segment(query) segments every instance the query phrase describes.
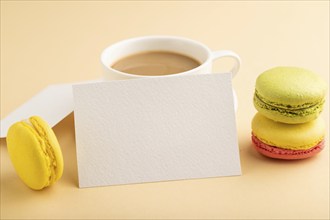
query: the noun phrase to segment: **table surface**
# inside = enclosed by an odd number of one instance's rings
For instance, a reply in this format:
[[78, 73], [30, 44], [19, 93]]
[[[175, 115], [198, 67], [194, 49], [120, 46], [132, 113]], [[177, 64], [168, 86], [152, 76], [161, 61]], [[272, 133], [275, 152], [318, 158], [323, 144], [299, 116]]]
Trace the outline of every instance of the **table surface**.
[[[329, 219], [329, 99], [322, 115], [327, 124], [326, 145], [324, 151], [314, 158], [298, 161], [284, 161], [268, 159], [260, 155], [253, 150], [250, 139], [250, 126], [251, 120], [256, 111], [253, 106], [252, 101], [255, 80], [261, 72], [275, 66], [299, 66], [314, 70], [329, 83], [329, 1], [274, 1], [270, 2], [254, 1], [208, 1], [161, 1], [157, 2], [113, 1], [1, 1], [1, 119], [48, 85], [58, 83], [74, 82], [95, 79], [101, 76], [102, 70], [99, 58], [102, 50], [107, 46], [123, 39], [147, 35], [174, 35], [192, 38], [209, 46], [212, 50], [227, 49], [233, 50], [242, 57], [242, 67], [233, 81], [233, 85], [238, 94], [239, 108], [237, 114], [237, 124], [242, 172], [241, 176], [127, 185], [82, 189], [78, 188], [74, 124], [74, 115], [71, 114], [53, 128], [62, 147], [65, 165], [64, 175], [60, 181], [53, 186], [41, 191], [30, 190], [19, 180], [8, 157], [5, 140], [1, 138], [1, 219], [22, 219], [73, 218], [82, 219], [95, 218], [112, 219], [134, 218], [145, 219], [150, 218], [221, 219]], [[231, 64], [229, 59], [215, 62], [214, 72], [226, 71]]]

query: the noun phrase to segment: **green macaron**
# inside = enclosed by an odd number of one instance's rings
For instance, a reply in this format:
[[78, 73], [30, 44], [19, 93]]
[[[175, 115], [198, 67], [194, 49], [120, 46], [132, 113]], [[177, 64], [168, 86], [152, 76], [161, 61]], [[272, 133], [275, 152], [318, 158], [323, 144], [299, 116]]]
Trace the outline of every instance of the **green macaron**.
[[275, 121], [291, 124], [305, 123], [316, 119], [323, 109], [327, 87], [326, 83], [316, 74], [309, 70], [297, 67], [275, 67], [260, 74], [256, 81], [254, 99], [254, 106], [264, 116]]

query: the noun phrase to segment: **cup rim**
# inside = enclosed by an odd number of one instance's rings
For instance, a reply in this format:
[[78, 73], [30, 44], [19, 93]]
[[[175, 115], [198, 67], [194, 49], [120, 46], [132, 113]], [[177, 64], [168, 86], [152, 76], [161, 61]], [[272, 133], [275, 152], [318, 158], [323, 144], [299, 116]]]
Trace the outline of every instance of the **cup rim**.
[[[210, 62], [212, 58], [212, 53], [210, 49], [204, 44], [198, 41], [183, 37], [178, 36], [164, 35], [150, 35], [146, 36], [143, 36], [126, 39], [122, 40], [110, 45], [103, 50], [101, 54], [101, 62], [102, 64], [105, 68], [114, 72], [117, 74], [126, 76], [132, 78], [132, 77], [139, 78], [144, 78], [163, 77], [176, 76], [185, 74], [189, 74], [192, 72], [197, 72]], [[131, 42], [138, 41], [147, 40], [149, 39], [157, 39], [161, 40], [163, 39], [178, 40], [186, 42], [197, 45], [201, 48], [207, 53], [207, 57], [205, 61], [198, 66], [194, 68], [187, 71], [178, 73], [163, 75], [141, 75], [128, 73], [117, 70], [113, 68], [106, 64], [105, 58], [109, 50], [122, 44], [127, 44]]]

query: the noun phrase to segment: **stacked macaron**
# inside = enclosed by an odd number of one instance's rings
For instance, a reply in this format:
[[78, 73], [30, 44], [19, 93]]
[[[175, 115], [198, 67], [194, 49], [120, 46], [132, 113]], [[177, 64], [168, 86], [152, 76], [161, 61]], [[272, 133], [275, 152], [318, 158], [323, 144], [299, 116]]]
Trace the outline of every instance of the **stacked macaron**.
[[327, 87], [323, 80], [314, 73], [306, 69], [295, 67], [277, 67], [264, 72], [257, 78], [256, 82], [254, 98], [254, 105], [258, 112], [254, 117], [252, 121], [252, 139], [255, 149], [260, 153], [271, 158], [286, 159], [301, 159], [310, 157], [321, 151], [324, 147], [324, 143], [325, 127], [324, 122], [319, 116], [323, 109]]

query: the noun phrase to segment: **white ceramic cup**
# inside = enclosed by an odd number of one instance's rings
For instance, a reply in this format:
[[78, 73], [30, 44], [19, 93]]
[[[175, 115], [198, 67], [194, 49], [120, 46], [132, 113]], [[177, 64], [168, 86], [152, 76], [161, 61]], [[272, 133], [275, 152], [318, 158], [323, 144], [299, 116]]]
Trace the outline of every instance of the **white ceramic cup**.
[[[101, 55], [101, 59], [104, 69], [104, 76], [105, 80], [116, 80], [149, 77], [172, 77], [180, 75], [197, 74], [202, 74], [211, 73], [213, 61], [223, 57], [229, 57], [233, 58], [235, 62], [234, 65], [230, 71], [233, 77], [236, 75], [240, 66], [240, 57], [235, 53], [229, 50], [211, 51], [208, 47], [201, 43], [190, 39], [173, 36], [143, 36], [145, 37], [140, 37], [124, 40], [109, 46], [110, 47], [105, 48]], [[119, 71], [111, 67], [116, 62], [121, 59], [130, 55], [139, 53], [146, 51], [169, 51], [189, 56], [199, 61], [202, 64], [193, 69], [175, 74], [151, 76], [137, 75]], [[235, 91], [233, 89], [234, 99], [234, 105], [236, 111], [237, 109], [237, 99]]]

